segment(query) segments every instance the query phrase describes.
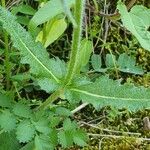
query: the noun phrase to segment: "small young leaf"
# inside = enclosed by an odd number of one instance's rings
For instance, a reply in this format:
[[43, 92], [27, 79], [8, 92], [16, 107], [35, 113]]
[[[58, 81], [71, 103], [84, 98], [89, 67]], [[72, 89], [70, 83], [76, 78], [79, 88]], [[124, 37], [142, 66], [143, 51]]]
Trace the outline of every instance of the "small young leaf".
[[57, 39], [63, 34], [67, 27], [67, 22], [66, 24], [64, 17], [63, 19], [59, 19], [55, 18], [53, 19], [47, 23], [45, 27], [38, 35], [36, 39], [36, 40], [41, 42], [41, 44], [42, 42], [45, 48], [47, 47]]
[[115, 55], [107, 54], [106, 57], [106, 66], [109, 68], [114, 68], [115, 66], [114, 65], [116, 62], [115, 63], [116, 59]]
[[133, 58], [128, 56], [128, 55], [124, 53], [120, 55], [118, 60], [117, 63], [119, 67], [118, 69], [123, 72], [125, 72], [137, 74], [141, 75], [144, 74], [143, 69], [141, 67], [137, 66], [136, 65], [136, 60]]
[[95, 71], [100, 71], [101, 66], [102, 64], [100, 55], [93, 54], [91, 58], [92, 67], [93, 67]]
[[9, 132], [13, 130], [14, 128], [15, 130], [16, 125], [16, 121], [17, 123], [15, 116], [8, 111], [9, 110], [4, 110], [0, 115], [0, 125], [2, 129], [6, 132]]
[[[41, 8], [37, 11], [31, 20], [29, 25], [29, 29], [32, 31], [34, 31], [37, 26], [48, 21], [57, 15], [63, 13], [64, 11], [64, 10], [61, 0], [53, 0], [49, 1]], [[70, 7], [75, 3], [75, 0], [67, 0], [67, 4], [69, 8]]]
[[25, 143], [31, 141], [35, 134], [35, 128], [31, 123], [29, 120], [25, 120], [20, 123], [19, 124], [17, 128], [16, 134], [17, 136], [17, 140], [18, 138], [19, 142], [21, 142]]
[[13, 111], [15, 115], [26, 118], [30, 118], [31, 116], [31, 111], [29, 106], [20, 102], [19, 102], [15, 104], [13, 108]]
[[79, 54], [78, 58], [79, 56], [78, 61], [77, 67], [77, 71], [78, 73], [81, 69], [81, 67], [84, 67], [88, 62], [93, 49], [93, 43], [90, 41], [86, 39], [85, 39], [81, 41], [80, 50], [78, 56]]

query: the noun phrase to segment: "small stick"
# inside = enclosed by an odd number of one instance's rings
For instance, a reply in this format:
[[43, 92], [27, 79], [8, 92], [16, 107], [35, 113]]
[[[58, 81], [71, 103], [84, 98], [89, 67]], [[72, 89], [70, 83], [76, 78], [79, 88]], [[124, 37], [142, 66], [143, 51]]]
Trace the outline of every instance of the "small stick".
[[84, 103], [79, 106], [70, 112], [73, 114], [77, 113], [77, 112], [86, 107], [89, 103], [85, 102], [87, 103]]

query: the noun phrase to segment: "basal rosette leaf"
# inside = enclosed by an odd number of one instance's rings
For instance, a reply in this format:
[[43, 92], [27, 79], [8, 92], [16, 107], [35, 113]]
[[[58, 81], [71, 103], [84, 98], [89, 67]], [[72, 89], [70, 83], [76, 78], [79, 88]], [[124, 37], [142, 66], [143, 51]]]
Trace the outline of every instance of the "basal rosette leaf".
[[64, 76], [65, 65], [59, 58], [53, 59], [49, 59], [49, 56], [45, 49], [40, 43], [36, 43], [30, 34], [19, 24], [15, 21], [15, 17], [9, 12], [0, 6], [0, 21], [2, 22], [3, 26], [3, 27], [10, 35], [15, 47], [21, 52], [21, 62], [24, 64], [29, 64], [30, 66], [30, 72], [35, 75], [39, 77], [53, 78], [52, 79], [59, 84], [60, 80], [58, 80]]
[[[49, 56], [45, 49], [40, 43], [36, 43], [32, 37], [21, 25], [17, 23], [14, 16], [9, 12], [0, 6], [0, 21], [2, 22], [3, 26], [3, 27], [10, 35], [15, 47], [19, 50], [20, 50], [21, 56], [21, 63], [30, 65], [30, 72], [34, 75], [38, 77], [37, 79], [37, 81], [39, 77], [40, 83], [41, 88], [47, 92], [51, 92], [57, 88], [58, 87], [59, 87], [60, 80], [65, 76], [66, 72], [66, 64], [58, 58], [49, 59]], [[47, 84], [45, 88], [45, 79], [50, 80], [53, 82], [53, 85], [51, 84]], [[54, 85], [56, 86], [51, 89], [51, 87]]]
[[88, 102], [94, 105], [95, 108], [99, 108], [105, 106], [111, 106], [109, 105], [116, 107], [120, 109], [123, 108], [127, 108], [132, 111], [139, 109], [146, 108], [150, 108], [150, 90], [149, 88], [147, 89], [143, 87], [135, 87], [134, 85], [124, 84], [126, 85], [121, 85], [120, 81], [116, 81], [112, 80], [105, 76], [98, 78], [95, 82], [85, 85], [72, 88], [71, 88], [68, 90], [66, 90], [66, 98], [67, 98], [71, 101], [76, 101], [83, 100], [84, 102]]

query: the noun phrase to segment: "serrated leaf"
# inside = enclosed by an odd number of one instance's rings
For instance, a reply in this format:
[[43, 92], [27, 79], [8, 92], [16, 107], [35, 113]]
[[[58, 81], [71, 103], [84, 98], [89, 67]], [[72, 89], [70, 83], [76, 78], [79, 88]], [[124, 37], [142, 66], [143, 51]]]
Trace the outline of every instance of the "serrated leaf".
[[73, 141], [72, 132], [70, 131], [66, 132], [61, 130], [62, 131], [59, 131], [58, 135], [59, 143], [63, 146], [61, 147], [66, 148], [73, 145]]
[[134, 85], [124, 84], [126, 85], [121, 85], [120, 81], [115, 81], [108, 78], [108, 77], [103, 76], [99, 78], [94, 82], [93, 83], [82, 86], [76, 87], [70, 89], [70, 98], [75, 101], [76, 100], [81, 99], [85, 102], [88, 102], [94, 105], [95, 108], [99, 108], [105, 106], [111, 106], [119, 108], [129, 108], [129, 110], [133, 111], [138, 109], [149, 108], [150, 108], [150, 88], [147, 89], [143, 87], [135, 87]]
[[39, 122], [33, 122], [34, 126], [35, 126], [36, 130], [46, 135], [50, 133], [49, 121], [43, 118], [42, 118], [37, 121]]
[[35, 150], [35, 146], [33, 141], [28, 143], [20, 149], [18, 150]]
[[20, 122], [16, 130], [17, 140], [18, 138], [19, 142], [21, 142], [25, 143], [31, 141], [35, 134], [35, 128], [32, 123], [28, 120], [23, 120], [25, 121]]
[[133, 58], [128, 56], [128, 55], [124, 53], [120, 55], [118, 60], [117, 63], [119, 67], [118, 69], [123, 72], [125, 72], [137, 74], [141, 75], [144, 74], [143, 70], [140, 66], [136, 66], [136, 60]]
[[11, 107], [12, 103], [11, 105], [11, 98], [10, 97], [0, 93], [0, 106], [3, 107]]
[[11, 133], [4, 133], [0, 134], [0, 150], [19, 150], [21, 146], [17, 140], [14, 132], [9, 132]]
[[54, 145], [50, 142], [50, 137], [45, 135], [42, 135], [38, 136], [38, 134], [35, 138], [35, 150], [53, 150], [54, 149]]
[[4, 110], [0, 115], [0, 125], [2, 129], [6, 132], [9, 132], [13, 130], [14, 128], [15, 130], [16, 124], [16, 119], [14, 115], [7, 110]]
[[45, 48], [47, 47], [57, 39], [63, 34], [67, 27], [67, 23], [66, 23], [64, 18], [60, 19], [55, 18], [53, 19], [47, 23], [45, 27], [38, 35], [36, 39], [36, 40], [41, 42], [44, 46]]
[[141, 5], [137, 5], [132, 7], [130, 11], [131, 12], [128, 12], [126, 6], [120, 1], [119, 0], [117, 7], [121, 15], [121, 19], [122, 21], [124, 26], [137, 38], [142, 47], [150, 51], [150, 43], [149, 45], [150, 37], [150, 31], [149, 33], [148, 29], [150, 25], [150, 9], [148, 9], [145, 7]]
[[[31, 20], [29, 24], [29, 29], [32, 31], [34, 31], [37, 26], [48, 21], [57, 15], [63, 13], [64, 11], [64, 10], [61, 0], [53, 0], [49, 1], [41, 8], [37, 11]], [[69, 8], [70, 7], [75, 3], [75, 0], [67, 0], [67, 4]]]
[[58, 107], [57, 109], [56, 107], [55, 113], [61, 116], [67, 116], [68, 117], [72, 115], [71, 111], [68, 109], [64, 107]]
[[55, 127], [60, 123], [61, 119], [60, 117], [56, 117], [52, 116], [51, 118], [50, 116], [50, 127], [53, 128]]
[[26, 118], [30, 118], [31, 116], [31, 112], [32, 114], [30, 107], [26, 104], [24, 104], [20, 102], [19, 102], [15, 104], [13, 108], [13, 111], [15, 115]]
[[55, 82], [54, 80], [47, 78], [39, 78], [41, 79], [37, 79], [38, 84], [41, 88], [43, 90], [47, 92], [48, 93], [52, 92], [59, 88], [60, 85]]
[[70, 122], [72, 121], [68, 118], [66, 119], [65, 119], [63, 123], [63, 127], [64, 131], [71, 131], [75, 130], [77, 126], [76, 126], [75, 122]]
[[86, 133], [81, 130], [77, 130], [73, 135], [73, 139], [74, 143], [80, 146], [82, 146], [82, 147], [87, 145], [86, 142], [88, 138], [87, 137]]
[[54, 79], [57, 83], [59, 83], [59, 79], [57, 78], [61, 78], [63, 73], [62, 70], [63, 68], [64, 70], [64, 63], [62, 62], [57, 58], [56, 60], [54, 59], [49, 59], [49, 56], [45, 49], [43, 48], [41, 44], [35, 42], [29, 33], [15, 21], [15, 17], [13, 16], [7, 11], [1, 7], [0, 8], [0, 20], [3, 24], [3, 28], [10, 34], [15, 47], [20, 50], [22, 57], [21, 62], [24, 64], [30, 64], [31, 69], [30, 70], [31, 73], [36, 75], [39, 76], [43, 76], [45, 77]]

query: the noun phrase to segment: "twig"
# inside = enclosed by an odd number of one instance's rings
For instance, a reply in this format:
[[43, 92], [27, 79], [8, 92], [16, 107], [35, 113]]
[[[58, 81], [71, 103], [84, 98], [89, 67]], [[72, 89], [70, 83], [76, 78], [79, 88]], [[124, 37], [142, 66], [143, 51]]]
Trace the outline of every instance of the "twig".
[[89, 103], [84, 103], [82, 104], [70, 112], [73, 114], [77, 113], [77, 112], [86, 107]]
[[127, 132], [117, 131], [115, 130], [103, 129], [91, 124], [84, 122], [79, 122], [83, 124], [91, 127], [97, 129], [108, 132], [119, 133], [124, 134], [133, 135], [140, 136], [141, 134], [141, 133]]
[[[110, 135], [104, 134], [96, 134], [88, 133], [89, 136], [96, 137], [108, 137], [116, 139], [117, 138], [129, 138], [131, 137], [123, 136]], [[142, 138], [134, 137], [137, 139], [143, 141], [150, 141], [150, 138]]]

